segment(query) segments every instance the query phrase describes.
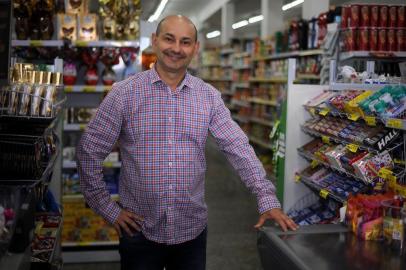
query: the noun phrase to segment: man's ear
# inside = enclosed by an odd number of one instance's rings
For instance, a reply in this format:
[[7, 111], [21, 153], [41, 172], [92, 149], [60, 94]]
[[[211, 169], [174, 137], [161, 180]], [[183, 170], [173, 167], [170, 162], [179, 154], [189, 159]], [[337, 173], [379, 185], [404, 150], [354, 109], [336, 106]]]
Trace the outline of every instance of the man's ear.
[[194, 54], [196, 54], [194, 55], [198, 54], [200, 47], [200, 42], [198, 41], [196, 41], [195, 47], [194, 51], [195, 50]]

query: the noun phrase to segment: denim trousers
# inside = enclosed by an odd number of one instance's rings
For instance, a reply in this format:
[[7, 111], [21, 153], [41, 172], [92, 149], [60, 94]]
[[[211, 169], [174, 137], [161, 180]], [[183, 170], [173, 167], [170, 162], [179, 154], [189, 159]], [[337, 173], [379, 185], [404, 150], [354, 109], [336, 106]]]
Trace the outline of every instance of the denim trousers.
[[121, 258], [121, 270], [205, 270], [206, 263], [206, 255], [207, 227], [199, 236], [192, 240], [179, 244], [170, 245], [158, 243], [148, 240], [140, 231], [131, 236], [124, 233], [119, 242], [119, 251]]

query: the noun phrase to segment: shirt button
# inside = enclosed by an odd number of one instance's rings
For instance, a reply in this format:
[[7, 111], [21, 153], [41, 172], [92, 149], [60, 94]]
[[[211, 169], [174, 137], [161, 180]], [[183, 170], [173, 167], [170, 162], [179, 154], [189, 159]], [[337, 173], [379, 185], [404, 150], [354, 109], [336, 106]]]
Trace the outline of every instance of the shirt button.
[[172, 162], [169, 162], [169, 167], [172, 167]]

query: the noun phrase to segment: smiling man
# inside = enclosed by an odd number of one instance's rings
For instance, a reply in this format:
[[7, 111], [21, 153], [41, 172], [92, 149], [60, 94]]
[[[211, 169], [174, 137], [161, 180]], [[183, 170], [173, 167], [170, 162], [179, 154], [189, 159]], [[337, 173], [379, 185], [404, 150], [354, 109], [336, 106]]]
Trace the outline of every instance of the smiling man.
[[[120, 236], [119, 253], [120, 251], [122, 269], [183, 270], [196, 270], [205, 269], [206, 257], [207, 219], [207, 209], [204, 198], [204, 183], [206, 167], [205, 154], [205, 145], [209, 131], [215, 139], [219, 147], [239, 174], [243, 182], [257, 197], [260, 216], [255, 228], [261, 227], [266, 219], [273, 219], [285, 230], [290, 229], [295, 230], [298, 226], [280, 210], [280, 204], [275, 196], [274, 186], [266, 178], [265, 172], [245, 134], [232, 119], [217, 90], [200, 79], [192, 76], [187, 71], [187, 67], [199, 49], [196, 27], [187, 17], [177, 15], [164, 18], [158, 25], [156, 33], [152, 35], [152, 44], [157, 56], [157, 61], [153, 69], [139, 73], [121, 82], [115, 84], [100, 106], [99, 110], [84, 133], [78, 148], [77, 156], [82, 190], [88, 204], [116, 228]], [[103, 161], [119, 140], [122, 165], [119, 186], [120, 202], [112, 201], [103, 181], [102, 168]]]

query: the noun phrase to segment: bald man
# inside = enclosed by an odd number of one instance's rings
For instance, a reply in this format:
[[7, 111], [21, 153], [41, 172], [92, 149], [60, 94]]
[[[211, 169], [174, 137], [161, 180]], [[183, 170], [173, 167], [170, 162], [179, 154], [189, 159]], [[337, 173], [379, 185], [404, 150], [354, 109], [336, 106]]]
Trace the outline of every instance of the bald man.
[[[77, 150], [78, 164], [82, 191], [89, 206], [102, 216], [115, 227], [120, 236], [119, 249], [122, 269], [177, 270], [204, 270], [206, 261], [207, 211], [204, 196], [204, 183], [206, 167], [205, 146], [209, 131], [219, 147], [239, 174], [243, 182], [257, 198], [260, 216], [255, 228], [259, 228], [268, 219], [276, 220], [283, 230], [296, 229], [297, 225], [281, 211], [281, 206], [275, 195], [275, 190], [244, 133], [232, 119], [229, 110], [225, 107], [218, 89], [187, 73], [187, 67], [199, 49], [196, 28], [189, 18], [177, 15], [164, 18], [158, 25], [156, 33], [152, 35], [152, 44], [157, 56], [157, 61], [153, 69], [139, 73], [114, 85], [100, 106], [97, 113], [84, 133]], [[122, 164], [119, 185], [119, 202], [112, 200], [103, 181], [102, 168], [103, 161], [118, 140]]]

